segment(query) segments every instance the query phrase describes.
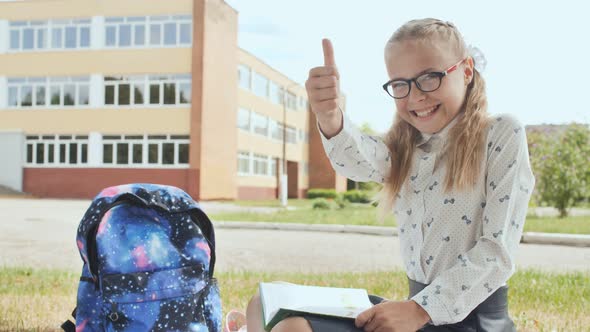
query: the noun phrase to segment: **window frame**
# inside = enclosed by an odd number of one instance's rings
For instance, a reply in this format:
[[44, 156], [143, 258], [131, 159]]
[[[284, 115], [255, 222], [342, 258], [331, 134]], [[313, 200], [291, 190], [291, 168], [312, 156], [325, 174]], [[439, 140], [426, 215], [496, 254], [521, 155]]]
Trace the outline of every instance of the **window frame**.
[[[167, 48], [188, 47], [192, 46], [193, 40], [193, 19], [191, 14], [178, 14], [176, 15], [138, 16], [111, 16], [105, 17], [104, 32], [104, 48], [111, 49], [148, 48]], [[130, 32], [129, 45], [121, 45], [120, 40], [120, 32], [122, 26], [129, 26]], [[175, 39], [174, 43], [167, 44], [165, 41], [165, 27], [174, 24], [174, 33]], [[136, 32], [138, 27], [143, 27], [143, 39], [140, 44], [136, 40]], [[188, 41], [182, 41], [182, 28], [188, 25], [189, 36]], [[159, 31], [156, 42], [152, 42], [152, 27], [159, 27]], [[108, 43], [108, 29], [114, 30], [114, 37], [115, 39], [113, 44]]]
[[[83, 168], [88, 167], [89, 153], [89, 143], [88, 136], [84, 135], [27, 135], [25, 141], [25, 151], [24, 166], [32, 168]], [[76, 145], [76, 163], [70, 163], [70, 149], [72, 144]], [[43, 160], [40, 164], [37, 160], [38, 147], [43, 145]], [[60, 155], [62, 145], [65, 145], [65, 162], [61, 162]], [[28, 152], [29, 146], [33, 146], [32, 157], [32, 161], [28, 161]], [[53, 163], [49, 162], [50, 152], [49, 146], [53, 145]], [[83, 150], [83, 146], [86, 145], [86, 155], [84, 159]]]
[[[74, 19], [33, 20], [10, 21], [8, 29], [9, 31], [9, 40], [7, 52], [11, 53], [26, 52], [51, 51], [65, 51], [90, 49], [92, 42], [92, 23], [90, 18], [76, 18]], [[66, 29], [74, 29], [76, 37], [75, 43], [73, 47], [66, 47]], [[25, 49], [25, 31], [32, 31], [32, 47]], [[86, 45], [82, 46], [82, 30], [88, 31], [88, 39]], [[60, 31], [60, 45], [54, 46], [55, 31]], [[18, 33], [18, 47], [13, 48], [13, 33]], [[40, 48], [39, 39], [40, 35], [44, 36], [44, 42]]]
[[[104, 135], [101, 145], [103, 153], [103, 158], [100, 162], [102, 168], [140, 168], [144, 169], [155, 168], [170, 168], [174, 169], [183, 168], [189, 168], [190, 162], [190, 137], [187, 135], [160, 135], [145, 134], [141, 135]], [[174, 164], [163, 164], [163, 144], [173, 144], [174, 152]], [[118, 164], [117, 148], [118, 144], [128, 144], [127, 164]], [[142, 145], [142, 163], [135, 163], [133, 160], [133, 145]], [[150, 163], [149, 160], [150, 145], [154, 144], [158, 146], [158, 161], [155, 163]], [[104, 163], [104, 149], [107, 144], [113, 144], [112, 155], [112, 163]], [[188, 150], [187, 163], [180, 163], [180, 145], [188, 144]]]
[[[184, 85], [188, 86], [188, 90], [192, 92], [192, 80], [190, 74], [176, 74], [174, 75], [166, 74], [160, 75], [108, 76], [103, 77], [103, 89], [104, 93], [102, 99], [104, 107], [109, 108], [134, 108], [157, 107], [186, 107], [191, 105], [192, 101], [192, 95], [189, 95], [188, 103], [180, 103], [181, 99], [181, 91], [180, 86]], [[130, 85], [129, 104], [119, 104], [119, 95], [121, 85]], [[169, 104], [165, 103], [164, 88], [166, 84], [172, 84], [174, 87], [174, 104]], [[143, 103], [135, 103], [135, 87], [140, 85], [143, 89]], [[151, 98], [151, 88], [154, 84], [158, 86], [158, 103], [152, 103]], [[108, 87], [113, 87], [114, 91], [112, 104], [107, 104], [107, 91]]]
[[[90, 76], [78, 76], [76, 77], [37, 77], [7, 78], [7, 83], [6, 88], [8, 101], [12, 100], [11, 89], [16, 89], [16, 99], [17, 105], [7, 105], [7, 109], [48, 109], [71, 108], [90, 108]], [[65, 87], [74, 85], [73, 105], [65, 105]], [[23, 98], [22, 93], [23, 88], [31, 87], [31, 106], [22, 105]], [[52, 91], [54, 87], [59, 87], [60, 99], [59, 104], [52, 104]], [[37, 105], [37, 88], [44, 88], [44, 104]], [[82, 92], [85, 88], [88, 103], [82, 104], [78, 103]]]

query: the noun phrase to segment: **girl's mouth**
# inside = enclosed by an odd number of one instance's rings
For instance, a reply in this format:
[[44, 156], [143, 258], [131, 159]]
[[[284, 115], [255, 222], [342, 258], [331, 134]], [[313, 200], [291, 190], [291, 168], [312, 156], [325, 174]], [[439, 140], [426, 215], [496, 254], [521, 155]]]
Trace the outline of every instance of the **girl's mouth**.
[[416, 117], [422, 119], [427, 119], [431, 117], [439, 110], [440, 106], [440, 104], [434, 106], [420, 110], [412, 111], [410, 111], [411, 114]]

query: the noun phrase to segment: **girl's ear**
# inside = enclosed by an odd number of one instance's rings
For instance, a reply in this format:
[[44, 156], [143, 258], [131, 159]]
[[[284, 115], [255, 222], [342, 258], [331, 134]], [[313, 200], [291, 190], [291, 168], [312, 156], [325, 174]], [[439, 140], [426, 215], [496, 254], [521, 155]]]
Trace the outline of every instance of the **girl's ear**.
[[474, 63], [473, 58], [470, 56], [466, 59], [465, 64], [464, 75], [465, 85], [469, 85], [473, 79], [474, 73]]

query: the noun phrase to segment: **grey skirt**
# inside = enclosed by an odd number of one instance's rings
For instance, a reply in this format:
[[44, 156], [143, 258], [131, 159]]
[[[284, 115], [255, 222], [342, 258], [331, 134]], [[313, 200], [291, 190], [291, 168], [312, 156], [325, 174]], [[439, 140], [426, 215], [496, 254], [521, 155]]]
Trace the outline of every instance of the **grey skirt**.
[[[426, 325], [418, 331], [423, 332], [512, 332], [516, 331], [515, 326], [509, 315], [507, 298], [508, 286], [503, 286], [490, 295], [487, 299], [475, 308], [463, 321], [453, 324], [436, 326], [432, 325]], [[363, 330], [355, 327], [354, 321], [347, 319], [328, 318], [310, 315], [305, 315], [304, 317], [309, 323], [314, 332], [328, 332], [332, 331], [345, 332], [363, 332]], [[409, 299], [419, 292], [427, 286], [409, 279]], [[376, 304], [380, 303], [384, 299], [380, 297], [371, 295], [370, 297], [371, 303]]]

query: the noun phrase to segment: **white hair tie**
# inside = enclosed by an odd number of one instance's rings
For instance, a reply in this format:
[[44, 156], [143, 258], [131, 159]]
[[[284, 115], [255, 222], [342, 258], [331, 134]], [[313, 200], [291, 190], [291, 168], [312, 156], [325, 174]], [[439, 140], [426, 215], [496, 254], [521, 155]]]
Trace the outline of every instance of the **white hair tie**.
[[469, 54], [472, 58], [474, 62], [474, 66], [477, 71], [481, 73], [485, 70], [487, 63], [487, 61], [482, 51], [478, 48], [474, 46], [470, 45], [468, 47], [468, 52]]

